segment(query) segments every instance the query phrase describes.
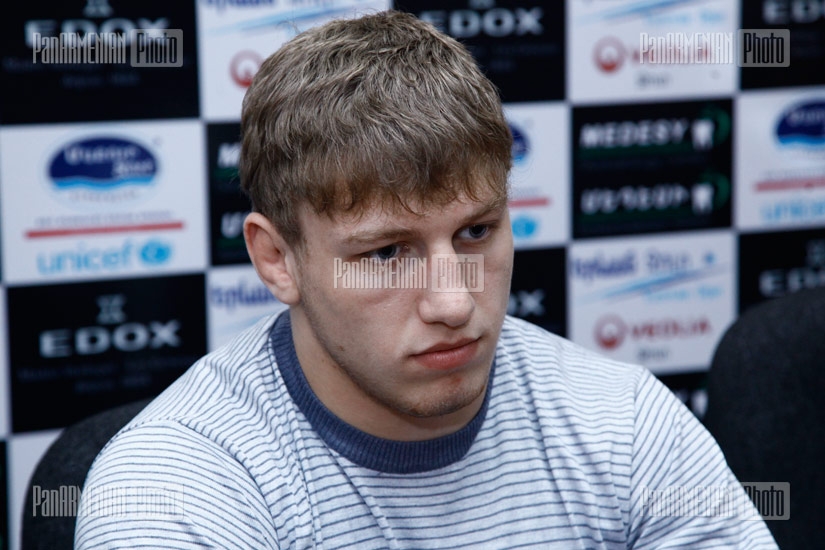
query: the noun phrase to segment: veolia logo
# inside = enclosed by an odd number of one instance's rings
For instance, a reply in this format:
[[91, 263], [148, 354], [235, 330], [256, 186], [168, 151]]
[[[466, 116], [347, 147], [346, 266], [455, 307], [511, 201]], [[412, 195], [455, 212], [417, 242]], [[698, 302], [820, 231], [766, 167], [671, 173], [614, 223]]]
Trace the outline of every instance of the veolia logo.
[[800, 145], [819, 148], [825, 146], [825, 100], [804, 102], [795, 106], [783, 113], [776, 127], [776, 134], [778, 141], [784, 145]]
[[158, 163], [155, 157], [148, 149], [134, 141], [113, 137], [96, 137], [68, 143], [53, 156], [48, 167], [48, 175], [54, 194], [74, 206], [81, 206], [104, 209], [142, 199], [154, 185], [154, 181], [158, 171]]

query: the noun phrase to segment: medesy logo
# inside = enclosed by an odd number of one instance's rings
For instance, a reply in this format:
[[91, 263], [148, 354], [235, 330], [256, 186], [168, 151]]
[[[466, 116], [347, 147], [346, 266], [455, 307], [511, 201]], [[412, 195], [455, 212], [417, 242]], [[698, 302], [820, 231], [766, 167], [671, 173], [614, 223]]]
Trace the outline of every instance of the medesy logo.
[[582, 191], [579, 205], [581, 213], [588, 216], [610, 215], [623, 213], [646, 214], [656, 218], [665, 213], [676, 215], [684, 213], [700, 216], [709, 214], [715, 210], [722, 208], [727, 204], [731, 194], [731, 183], [725, 175], [714, 172], [707, 172], [700, 175], [697, 181], [691, 184], [684, 184], [676, 182], [666, 182], [649, 185], [633, 185], [623, 186], [617, 189], [605, 188], [586, 189]]
[[805, 148], [821, 150], [825, 145], [825, 100], [815, 100], [804, 102], [793, 106], [781, 115], [776, 126], [776, 138], [782, 146], [796, 147], [801, 146]]
[[726, 141], [730, 134], [731, 124], [730, 116], [723, 110], [711, 105], [703, 109], [696, 118], [683, 117], [600, 122], [583, 124], [580, 129], [578, 143], [578, 155], [582, 158], [596, 158], [608, 156], [655, 153], [653, 154], [675, 153], [689, 151], [708, 151]]
[[611, 351], [617, 349], [625, 342], [645, 342], [691, 338], [703, 336], [710, 333], [712, 328], [710, 320], [705, 316], [686, 318], [667, 317], [627, 323], [620, 315], [608, 314], [598, 319], [594, 327], [594, 338], [596, 342], [602, 349]]
[[148, 149], [134, 141], [115, 137], [94, 137], [70, 143], [58, 151], [51, 159], [48, 169], [48, 175], [52, 185], [54, 194], [72, 205], [97, 207], [117, 205], [142, 199], [153, 186], [155, 178], [158, 173], [158, 161]]
[[172, 256], [172, 244], [156, 238], [138, 244], [130, 238], [119, 245], [97, 247], [88, 245], [81, 241], [73, 248], [47, 253], [39, 253], [36, 259], [38, 273], [47, 276], [74, 274], [120, 273], [137, 268], [152, 268], [159, 267], [169, 262]]

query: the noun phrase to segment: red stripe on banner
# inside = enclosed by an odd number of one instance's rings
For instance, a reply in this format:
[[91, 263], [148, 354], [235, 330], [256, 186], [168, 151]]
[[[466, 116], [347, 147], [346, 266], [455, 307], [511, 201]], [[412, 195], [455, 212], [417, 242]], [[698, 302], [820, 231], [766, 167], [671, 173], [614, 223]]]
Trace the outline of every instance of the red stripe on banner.
[[27, 238], [60, 237], [64, 236], [121, 233], [150, 231], [163, 230], [178, 230], [184, 228], [184, 223], [179, 221], [173, 222], [149, 224], [91, 227], [72, 228], [44, 230], [30, 230], [25, 233]]
[[825, 178], [810, 178], [806, 179], [780, 180], [760, 182], [756, 184], [756, 191], [760, 192], [767, 191], [775, 191], [799, 189], [806, 189], [820, 187], [825, 187]]
[[535, 198], [521, 199], [516, 199], [512, 200], [508, 203], [510, 207], [521, 207], [542, 206], [546, 206], [552, 203], [551, 198], [543, 197], [539, 197]]

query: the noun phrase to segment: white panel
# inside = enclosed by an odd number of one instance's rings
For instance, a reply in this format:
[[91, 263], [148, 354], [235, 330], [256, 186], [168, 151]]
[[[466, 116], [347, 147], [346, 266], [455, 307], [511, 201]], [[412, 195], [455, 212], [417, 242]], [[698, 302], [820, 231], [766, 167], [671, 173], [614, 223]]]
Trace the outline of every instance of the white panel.
[[163, 122], [106, 123], [24, 127], [0, 130], [0, 188], [2, 199], [4, 280], [8, 283], [26, 283], [82, 280], [202, 270], [206, 267], [206, 245], [205, 148], [201, 123], [189, 121]]
[[516, 249], [538, 248], [567, 243], [570, 235], [570, 151], [569, 135], [570, 113], [566, 103], [543, 102], [505, 105], [505, 113], [514, 135], [514, 165], [511, 174], [512, 193], [510, 211]]
[[737, 227], [749, 230], [765, 230], [821, 226], [825, 220], [825, 87], [818, 87], [742, 93], [735, 102], [736, 145], [735, 164], [735, 223]]
[[720, 337], [734, 319], [736, 300], [734, 238], [728, 231], [704, 231], [654, 236], [604, 239], [574, 243], [570, 248], [568, 261], [569, 295], [569, 335], [571, 340], [618, 360], [643, 364], [659, 375], [706, 368]]
[[277, 300], [261, 281], [251, 265], [226, 267], [214, 267], [207, 272], [208, 342], [209, 349], [213, 350], [228, 342], [241, 331], [249, 327], [262, 317], [287, 307]]
[[201, 103], [202, 116], [208, 121], [239, 120], [242, 100], [250, 81], [265, 58], [298, 33], [334, 18], [346, 17], [389, 8], [388, 0], [332, 0], [321, 3], [284, 3], [272, 1], [229, 2], [219, 1], [198, 1], [197, 9]]
[[[738, 82], [738, 68], [734, 57], [736, 32], [738, 25], [739, 3], [731, 0], [662, 2], [641, 2], [635, 0], [568, 1], [567, 54], [568, 97], [575, 104], [600, 102], [639, 101], [654, 99], [699, 97], [733, 94]], [[693, 40], [696, 45], [707, 39], [714, 54], [697, 51], [686, 41]], [[651, 43], [664, 45], [665, 51], [649, 47]], [[682, 51], [686, 52], [688, 63], [683, 63]]]

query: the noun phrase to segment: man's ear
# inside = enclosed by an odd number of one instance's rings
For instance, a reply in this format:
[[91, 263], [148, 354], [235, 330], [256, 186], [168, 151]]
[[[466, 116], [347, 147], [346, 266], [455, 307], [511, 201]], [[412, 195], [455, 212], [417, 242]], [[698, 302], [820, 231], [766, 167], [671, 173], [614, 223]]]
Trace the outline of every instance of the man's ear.
[[296, 260], [293, 249], [285, 242], [280, 233], [268, 219], [260, 213], [252, 212], [246, 218], [244, 222], [244, 236], [249, 256], [260, 278], [278, 300], [287, 305], [294, 305], [299, 302], [300, 296], [297, 280], [297, 269]]

